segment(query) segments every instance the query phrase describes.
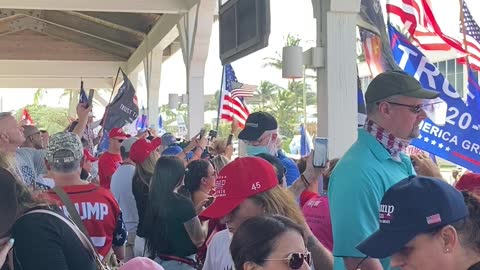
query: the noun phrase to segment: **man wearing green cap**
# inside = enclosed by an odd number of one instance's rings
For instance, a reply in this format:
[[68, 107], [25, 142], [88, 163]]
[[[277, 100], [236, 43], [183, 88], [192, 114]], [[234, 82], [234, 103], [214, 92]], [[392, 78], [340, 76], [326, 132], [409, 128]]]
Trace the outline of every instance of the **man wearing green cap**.
[[[419, 124], [428, 117], [423, 109], [426, 104], [430, 104], [439, 96], [438, 92], [424, 89], [416, 79], [402, 71], [387, 71], [374, 78], [368, 87], [365, 95], [367, 106], [367, 120], [364, 127], [358, 130], [358, 139], [339, 161], [330, 178], [329, 189], [329, 200], [333, 233], [333, 240], [334, 270], [352, 269], [373, 270], [389, 269], [389, 259], [380, 260], [368, 258], [354, 247], [378, 229], [379, 206], [383, 195], [389, 187], [408, 176], [416, 174], [410, 159], [404, 152], [411, 140], [418, 137], [420, 132]], [[427, 170], [420, 173], [438, 177], [439, 173], [438, 168], [432, 166]]]

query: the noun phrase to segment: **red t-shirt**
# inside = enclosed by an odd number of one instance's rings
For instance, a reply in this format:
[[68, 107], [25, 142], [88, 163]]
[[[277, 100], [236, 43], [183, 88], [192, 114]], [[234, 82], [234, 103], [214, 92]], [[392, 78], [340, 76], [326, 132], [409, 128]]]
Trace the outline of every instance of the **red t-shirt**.
[[98, 163], [98, 168], [99, 172], [98, 172], [100, 184], [103, 188], [110, 189], [111, 178], [114, 173], [119, 166], [121, 165], [122, 161], [121, 155], [119, 154], [113, 154], [109, 152], [104, 152], [100, 157]]
[[318, 193], [307, 190], [305, 190], [301, 193], [300, 198], [300, 207], [303, 207], [305, 203], [314, 197], [315, 197], [319, 194]]
[[[119, 207], [111, 192], [110, 191], [92, 184], [88, 184], [86, 185], [75, 185], [62, 187], [63, 189], [68, 195], [70, 199], [76, 208], [85, 226], [94, 245], [99, 253], [102, 257], [106, 256], [112, 246], [113, 236], [116, 231], [117, 223], [121, 212]], [[53, 191], [48, 191], [48, 196], [57, 202], [64, 212], [67, 217], [68, 215], [68, 211], [59, 198]]]
[[328, 250], [332, 251], [333, 245], [332, 227], [328, 200], [327, 196], [316, 195], [316, 196], [307, 201], [302, 207], [302, 211], [305, 217], [306, 221], [310, 228], [313, 233], [317, 238]]

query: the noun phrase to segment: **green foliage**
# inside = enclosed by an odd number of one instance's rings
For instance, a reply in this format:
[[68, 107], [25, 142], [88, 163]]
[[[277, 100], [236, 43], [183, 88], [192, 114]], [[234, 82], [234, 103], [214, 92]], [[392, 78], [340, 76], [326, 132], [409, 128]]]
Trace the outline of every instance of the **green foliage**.
[[[44, 105], [27, 105], [26, 107], [31, 116], [33, 121], [39, 129], [46, 129], [50, 135], [64, 130], [70, 123], [68, 119], [67, 113], [67, 109], [63, 108], [56, 108], [48, 107]], [[15, 114], [18, 120], [22, 119], [21, 118], [23, 109], [18, 109]]]

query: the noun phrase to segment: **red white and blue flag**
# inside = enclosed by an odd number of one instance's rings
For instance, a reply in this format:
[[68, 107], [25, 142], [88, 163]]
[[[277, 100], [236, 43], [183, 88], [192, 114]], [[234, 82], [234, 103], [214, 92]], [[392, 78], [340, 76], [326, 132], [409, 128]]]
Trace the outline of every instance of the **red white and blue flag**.
[[427, 0], [389, 0], [387, 3], [386, 8], [388, 16], [396, 17], [401, 20], [401, 21], [408, 32], [417, 45], [426, 50], [439, 51], [448, 51], [454, 49], [461, 53], [465, 53], [462, 42], [459, 40], [443, 33], [436, 20], [429, 4]]
[[[231, 65], [228, 64], [224, 66], [223, 73], [224, 71], [223, 77], [219, 110], [220, 119], [226, 120], [230, 122], [237, 120], [238, 125], [243, 128], [247, 119], [249, 112], [244, 102], [244, 97], [249, 96], [253, 96], [254, 88], [252, 92], [251, 89], [241, 89], [244, 84], [238, 83], [235, 73]], [[240, 85], [240, 88], [237, 87]]]
[[468, 54], [468, 61], [471, 67], [477, 70], [480, 70], [480, 28], [476, 21], [473, 18], [464, 0], [462, 9], [464, 21], [460, 25], [460, 31], [465, 34], [465, 38], [464, 45]]

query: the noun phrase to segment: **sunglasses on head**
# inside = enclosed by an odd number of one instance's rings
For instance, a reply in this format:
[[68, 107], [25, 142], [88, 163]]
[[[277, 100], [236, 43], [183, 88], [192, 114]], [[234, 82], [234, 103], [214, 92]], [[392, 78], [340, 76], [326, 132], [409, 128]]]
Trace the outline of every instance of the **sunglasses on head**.
[[311, 255], [310, 251], [305, 253], [293, 253], [289, 254], [286, 258], [276, 259], [265, 259], [265, 261], [283, 261], [287, 263], [290, 269], [295, 269], [293, 270], [299, 269], [302, 267], [304, 262], [306, 262], [310, 267], [311, 263]]

